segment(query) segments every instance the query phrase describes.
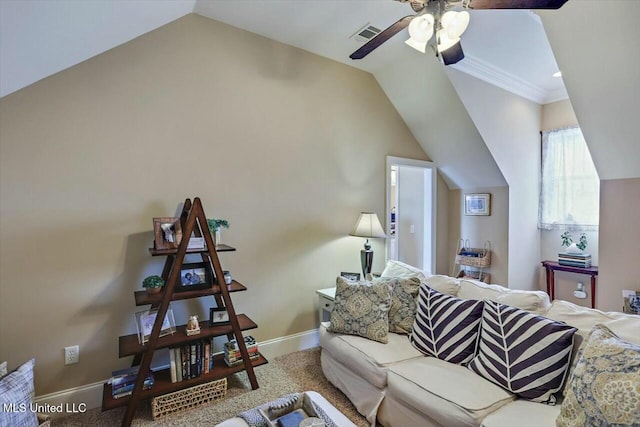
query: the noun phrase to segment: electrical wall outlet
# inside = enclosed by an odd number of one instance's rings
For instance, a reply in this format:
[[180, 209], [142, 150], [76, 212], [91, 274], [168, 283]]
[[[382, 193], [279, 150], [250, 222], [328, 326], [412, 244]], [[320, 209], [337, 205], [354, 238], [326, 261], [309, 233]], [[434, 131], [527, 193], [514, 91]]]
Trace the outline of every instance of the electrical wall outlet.
[[65, 347], [64, 351], [65, 359], [65, 363], [63, 364], [68, 365], [75, 364], [79, 363], [79, 347], [80, 346], [76, 345], [75, 346]]
[[587, 298], [587, 294], [585, 290], [584, 285], [583, 283], [577, 283], [577, 287], [575, 291], [573, 293], [575, 297], [581, 299], [585, 299]]

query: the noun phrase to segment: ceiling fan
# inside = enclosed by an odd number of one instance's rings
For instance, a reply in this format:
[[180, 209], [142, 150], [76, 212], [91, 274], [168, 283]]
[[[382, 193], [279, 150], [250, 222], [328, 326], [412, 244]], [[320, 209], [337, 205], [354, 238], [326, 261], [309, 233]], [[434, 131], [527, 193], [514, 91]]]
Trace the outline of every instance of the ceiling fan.
[[466, 10], [458, 11], [452, 9], [558, 9], [569, 0], [395, 0], [404, 3], [408, 3], [416, 14], [403, 17], [381, 32], [349, 56], [352, 60], [362, 59], [393, 36], [408, 26], [410, 37], [406, 42], [409, 46], [424, 53], [427, 45], [435, 32], [435, 40], [431, 44], [437, 56], [441, 56], [445, 65], [455, 64], [464, 58], [460, 41], [460, 37], [467, 28], [469, 21], [469, 14]]

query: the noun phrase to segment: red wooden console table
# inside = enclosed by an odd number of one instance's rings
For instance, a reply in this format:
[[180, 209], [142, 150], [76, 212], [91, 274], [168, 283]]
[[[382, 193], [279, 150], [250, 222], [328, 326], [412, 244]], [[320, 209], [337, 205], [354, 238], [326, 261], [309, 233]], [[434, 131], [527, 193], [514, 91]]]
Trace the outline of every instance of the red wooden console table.
[[549, 295], [551, 300], [553, 301], [555, 296], [555, 271], [561, 271], [581, 274], [590, 275], [591, 277], [591, 308], [595, 308], [595, 299], [596, 277], [598, 274], [598, 267], [596, 266], [585, 268], [571, 266], [561, 265], [557, 262], [545, 260], [547, 261], [542, 261], [543, 268], [544, 266], [546, 270], [546, 282], [547, 292]]

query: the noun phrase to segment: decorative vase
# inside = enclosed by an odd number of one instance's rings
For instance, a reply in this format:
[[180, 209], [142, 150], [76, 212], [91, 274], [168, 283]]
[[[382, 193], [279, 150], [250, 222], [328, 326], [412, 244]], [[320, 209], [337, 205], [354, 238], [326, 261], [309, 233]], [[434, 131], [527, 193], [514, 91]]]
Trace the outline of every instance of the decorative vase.
[[581, 254], [582, 252], [583, 251], [578, 248], [576, 243], [572, 243], [567, 247], [566, 252], [570, 254]]
[[221, 243], [221, 231], [220, 227], [219, 227], [215, 229], [214, 236], [214, 244], [216, 245], [220, 245]]

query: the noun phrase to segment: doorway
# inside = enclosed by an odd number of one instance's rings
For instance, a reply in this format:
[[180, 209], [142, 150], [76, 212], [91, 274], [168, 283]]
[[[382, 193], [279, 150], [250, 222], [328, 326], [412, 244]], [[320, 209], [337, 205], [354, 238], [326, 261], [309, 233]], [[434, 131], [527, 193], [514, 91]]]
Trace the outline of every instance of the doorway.
[[433, 275], [435, 271], [436, 258], [436, 167], [432, 162], [388, 156], [386, 162], [386, 210], [387, 238], [386, 242], [387, 258], [403, 262], [427, 271]]

